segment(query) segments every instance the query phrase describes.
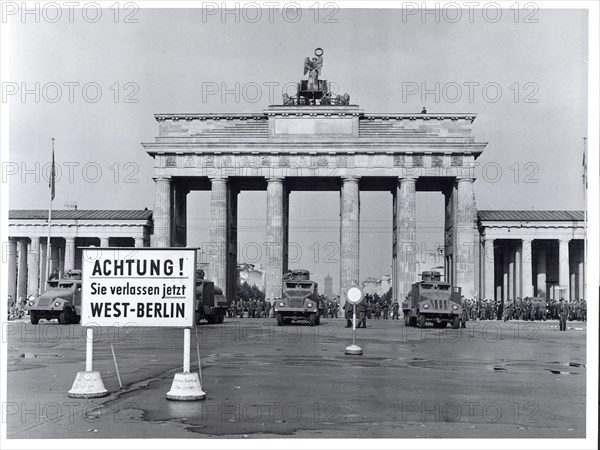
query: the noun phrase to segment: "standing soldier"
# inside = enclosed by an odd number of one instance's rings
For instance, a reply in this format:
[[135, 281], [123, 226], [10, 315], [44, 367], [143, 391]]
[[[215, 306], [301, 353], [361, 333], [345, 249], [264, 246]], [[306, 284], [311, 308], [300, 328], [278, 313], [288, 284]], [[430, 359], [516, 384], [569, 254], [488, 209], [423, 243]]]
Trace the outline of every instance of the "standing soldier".
[[382, 308], [383, 314], [383, 319], [386, 319], [386, 321], [389, 317], [389, 305], [387, 301], [388, 300], [384, 301]]
[[370, 320], [372, 317], [372, 313], [373, 307], [371, 298], [370, 297], [367, 301], [366, 308], [366, 317]]
[[381, 319], [381, 306], [380, 301], [377, 301], [375, 304], [375, 319]]
[[569, 309], [568, 305], [564, 302], [564, 298], [561, 298], [558, 310], [559, 314], [559, 325], [560, 331], [566, 331], [567, 327], [567, 318], [569, 314]]
[[368, 309], [367, 302], [366, 298], [363, 298], [359, 304], [357, 308], [358, 310], [358, 321], [357, 328], [361, 328], [361, 323], [363, 328], [366, 328], [367, 310]]
[[397, 300], [394, 300], [393, 304], [392, 305], [392, 320], [396, 319], [397, 321], [399, 318], [399, 304]]
[[345, 318], [347, 322], [346, 327], [347, 328], [348, 328], [352, 327], [353, 313], [353, 305], [349, 302], [347, 301], [344, 306]]

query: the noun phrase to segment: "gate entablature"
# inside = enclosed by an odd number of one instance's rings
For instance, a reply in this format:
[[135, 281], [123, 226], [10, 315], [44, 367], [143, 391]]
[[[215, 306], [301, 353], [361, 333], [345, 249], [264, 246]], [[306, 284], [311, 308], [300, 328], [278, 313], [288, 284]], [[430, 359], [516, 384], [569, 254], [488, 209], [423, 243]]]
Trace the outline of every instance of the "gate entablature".
[[348, 94], [333, 96], [326, 80], [321, 80], [322, 50], [304, 61], [308, 80], [301, 80], [296, 97], [283, 96], [283, 103], [255, 113], [156, 114], [160, 132], [153, 142], [142, 144], [155, 163], [156, 192], [154, 213], [155, 231], [153, 246], [185, 245], [185, 197], [190, 189], [211, 189], [211, 256], [209, 276], [232, 296], [235, 285], [237, 196], [242, 189], [265, 189], [267, 193], [266, 244], [270, 252], [267, 264], [266, 294], [269, 298], [281, 294], [281, 276], [287, 268], [287, 250], [289, 193], [293, 190], [340, 190], [340, 298], [344, 299], [348, 288], [359, 283], [359, 250], [360, 190], [385, 190], [393, 193], [393, 245], [392, 256], [394, 297], [400, 302], [417, 279], [415, 254], [411, 249], [416, 243], [416, 191], [441, 191], [446, 196], [445, 233], [446, 281], [455, 282], [469, 296], [474, 290], [477, 236], [475, 199], [473, 188], [475, 162], [486, 146], [487, 142], [477, 142], [472, 134], [473, 113], [366, 113], [357, 105], [352, 105]]

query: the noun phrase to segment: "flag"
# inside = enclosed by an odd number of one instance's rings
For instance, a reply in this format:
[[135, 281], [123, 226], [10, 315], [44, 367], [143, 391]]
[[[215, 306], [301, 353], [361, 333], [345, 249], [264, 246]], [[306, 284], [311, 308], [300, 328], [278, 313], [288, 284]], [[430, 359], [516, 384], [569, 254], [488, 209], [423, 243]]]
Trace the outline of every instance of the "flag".
[[51, 192], [51, 200], [54, 200], [55, 196], [55, 166], [54, 145], [54, 137], [52, 140], [52, 158], [51, 169], [50, 174], [49, 185]]

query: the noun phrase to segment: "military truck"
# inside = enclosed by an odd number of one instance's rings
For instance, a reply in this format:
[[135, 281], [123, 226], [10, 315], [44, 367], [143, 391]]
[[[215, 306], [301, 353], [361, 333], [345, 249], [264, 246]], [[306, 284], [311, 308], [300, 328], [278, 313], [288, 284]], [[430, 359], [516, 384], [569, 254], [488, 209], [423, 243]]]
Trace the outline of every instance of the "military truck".
[[290, 323], [295, 320], [307, 320], [310, 326], [320, 325], [320, 317], [325, 313], [324, 308], [325, 306], [317, 294], [318, 284], [310, 279], [310, 274], [309, 270], [299, 269], [298, 270], [290, 271], [284, 275], [283, 282], [282, 297], [274, 301], [275, 316], [279, 327]]
[[48, 287], [46, 291], [37, 297], [31, 296], [25, 308], [29, 313], [31, 324], [37, 325], [40, 319], [44, 319], [48, 320], [56, 318], [61, 325], [80, 323], [81, 315], [81, 270], [70, 270], [64, 274], [61, 278], [48, 281]]
[[461, 288], [441, 281], [441, 273], [433, 271], [424, 271], [422, 274], [422, 281], [414, 283], [406, 299], [401, 306], [404, 313], [405, 325], [410, 326], [417, 326], [423, 329], [429, 321], [435, 328], [445, 328], [449, 323], [452, 324], [452, 328], [459, 328], [462, 315], [461, 296]]
[[202, 320], [206, 320], [210, 324], [223, 323], [227, 311], [230, 306], [230, 302], [223, 293], [224, 292], [211, 281], [204, 279], [204, 272], [201, 270], [197, 270], [196, 278], [195, 297], [195, 319], [197, 324]]

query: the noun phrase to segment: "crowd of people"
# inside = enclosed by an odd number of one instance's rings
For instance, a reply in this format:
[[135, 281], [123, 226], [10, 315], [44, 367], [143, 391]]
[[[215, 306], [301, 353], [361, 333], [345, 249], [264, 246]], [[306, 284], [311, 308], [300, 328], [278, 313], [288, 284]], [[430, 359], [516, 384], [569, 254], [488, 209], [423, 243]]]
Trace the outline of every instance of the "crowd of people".
[[566, 316], [569, 321], [587, 321], [587, 304], [585, 300], [572, 300], [568, 303], [563, 299], [558, 300], [526, 297], [522, 299], [519, 297], [513, 301], [502, 302], [497, 300], [485, 299], [473, 300], [475, 299], [463, 299], [463, 306], [466, 316], [470, 320], [502, 320], [506, 321], [511, 320], [532, 321], [559, 320], [561, 315], [561, 301], [565, 305], [562, 309], [567, 309]]
[[246, 313], [248, 318], [268, 318], [273, 316], [273, 310], [272, 312], [273, 305], [270, 299], [249, 299], [247, 300], [240, 300], [232, 302], [228, 310], [228, 317], [231, 318], [237, 318], [235, 317], [243, 318]]

